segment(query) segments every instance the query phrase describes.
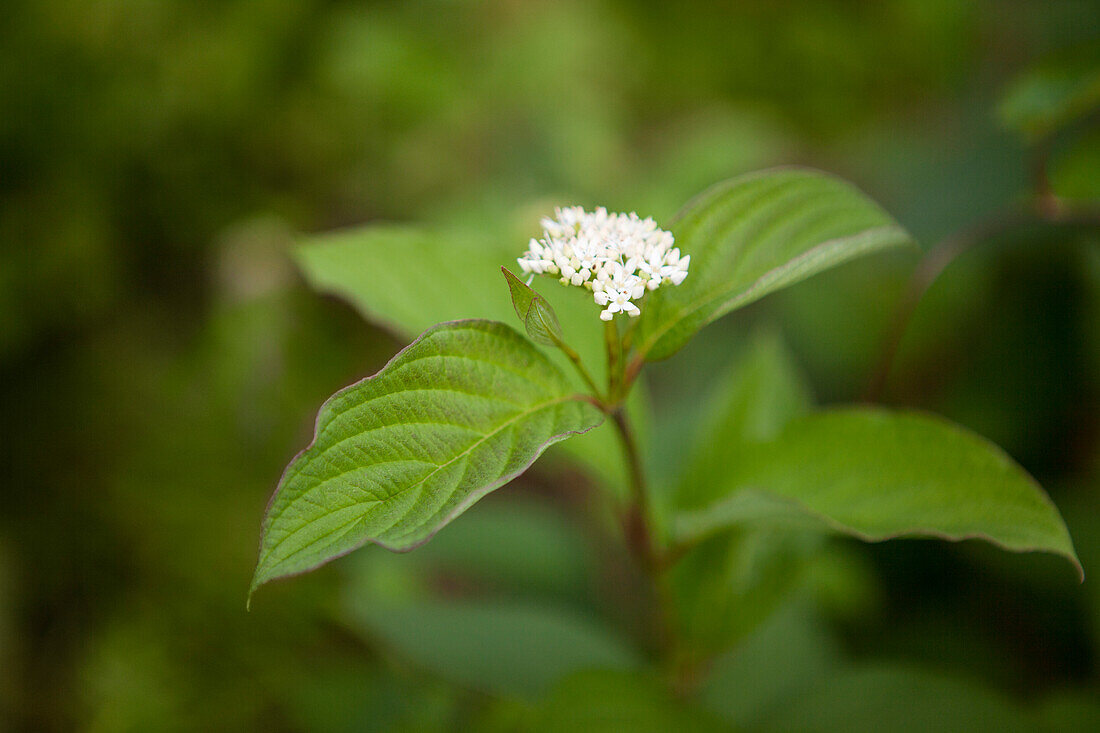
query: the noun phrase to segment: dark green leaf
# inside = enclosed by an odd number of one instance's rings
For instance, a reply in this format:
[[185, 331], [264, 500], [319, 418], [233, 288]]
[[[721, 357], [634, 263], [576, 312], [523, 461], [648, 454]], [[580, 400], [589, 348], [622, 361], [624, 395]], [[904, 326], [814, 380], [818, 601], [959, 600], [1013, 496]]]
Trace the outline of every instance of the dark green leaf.
[[904, 731], [937, 731], [966, 733], [1024, 731], [1032, 729], [1022, 710], [992, 691], [970, 681], [938, 675], [922, 670], [881, 665], [833, 672], [813, 689], [786, 701], [761, 729], [772, 731], [830, 732], [840, 730], [856, 732]]
[[532, 730], [538, 733], [577, 733], [581, 731], [630, 731], [634, 733], [670, 733], [679, 731], [708, 732], [729, 730], [723, 723], [705, 712], [673, 699], [666, 688], [657, 680], [635, 673], [604, 671], [588, 671], [575, 674], [565, 680], [550, 694], [537, 711]]
[[764, 442], [731, 456], [725, 478], [707, 487], [694, 486], [681, 506], [675, 529], [680, 541], [691, 541], [724, 528], [757, 521], [791, 523], [819, 527], [871, 541], [907, 536], [923, 536], [954, 540], [980, 538], [1014, 551], [1045, 551], [1064, 556], [1080, 568], [1068, 532], [1056, 508], [1035, 481], [996, 446], [976, 435], [937, 417], [875, 409], [854, 408], [822, 412], [793, 421], [775, 440]]
[[[807, 581], [805, 570], [823, 551], [820, 532], [794, 533], [767, 527], [726, 531], [693, 548], [671, 572], [681, 632], [690, 644], [704, 650], [720, 650], [743, 638]], [[679, 482], [678, 501], [687, 501], [696, 486], [702, 490], [724, 481], [732, 461], [761, 442], [775, 437], [791, 419], [810, 410], [810, 393], [776, 333], [758, 332], [705, 400], [706, 410], [695, 431], [694, 449]]]
[[387, 559], [422, 559], [423, 563], [434, 570], [472, 579], [480, 585], [538, 594], [576, 597], [584, 594], [592, 579], [585, 534], [551, 502], [531, 500], [513, 495], [508, 501], [479, 503], [459, 522], [451, 524], [417, 552], [404, 555], [384, 554]]
[[537, 343], [545, 345], [557, 345], [563, 341], [562, 331], [555, 312], [546, 300], [502, 265], [501, 270], [504, 275], [509, 288], [514, 308], [519, 319], [525, 326], [528, 336]]
[[669, 573], [676, 609], [677, 628], [684, 647], [700, 655], [723, 650], [737, 643], [757, 628], [797, 591], [805, 588], [814, 574], [816, 561], [827, 553], [826, 538], [820, 531], [798, 532], [766, 526], [729, 529], [693, 547]]
[[446, 583], [503, 594], [520, 594], [524, 597], [583, 603], [589, 598], [596, 570], [585, 533], [565, 516], [554, 503], [524, 494], [512, 493], [475, 504], [458, 522], [451, 523], [433, 537], [432, 541], [409, 553], [363, 552], [346, 565], [357, 588], [379, 600], [427, 600], [437, 597], [442, 578]]
[[829, 635], [823, 623], [799, 603], [780, 610], [734, 650], [716, 660], [700, 690], [701, 701], [709, 708], [742, 729], [758, 727], [761, 722], [833, 672], [840, 663], [840, 644]]
[[680, 482], [679, 496], [689, 497], [693, 487], [705, 487], [720, 481], [727, 471], [731, 456], [742, 450], [751, 450], [752, 445], [775, 437], [793, 418], [809, 411], [812, 401], [809, 389], [777, 334], [759, 331], [753, 338], [746, 352], [738, 358], [705, 402], [708, 412], [699, 422], [694, 452], [688, 462]]
[[1043, 137], [1083, 116], [1100, 105], [1100, 55], [1097, 48], [1083, 48], [1048, 59], [1023, 74], [1008, 88], [998, 110], [1004, 124], [1030, 137]]
[[1062, 733], [1068, 731], [1100, 730], [1100, 702], [1092, 689], [1085, 687], [1078, 691], [1060, 690], [1041, 702], [1033, 711], [1034, 731], [1044, 733]]
[[636, 652], [596, 621], [584, 615], [565, 608], [513, 602], [426, 602], [395, 604], [381, 603], [370, 597], [358, 597], [350, 609], [352, 621], [370, 635], [381, 638], [404, 657], [449, 680], [488, 693], [533, 698], [543, 694], [560, 678], [583, 669], [632, 669], [641, 663]]
[[523, 472], [550, 444], [598, 425], [603, 416], [595, 407], [574, 393], [563, 374], [523, 337], [501, 323], [473, 320], [441, 324], [432, 328], [396, 356], [381, 372], [334, 395], [320, 410], [314, 442], [288, 466], [265, 517], [260, 557], [251, 588], [278, 577], [309, 570], [370, 541], [394, 550], [410, 549], [426, 540], [480, 498]]
[[1100, 201], [1100, 177], [1097, 173], [1100, 169], [1100, 125], [1084, 132], [1079, 136], [1067, 143], [1064, 149], [1052, 156], [1049, 173], [1051, 188], [1054, 194], [1061, 198], [1071, 201], [1092, 202]]
[[646, 299], [635, 340], [641, 353], [649, 360], [663, 359], [678, 351], [700, 328], [729, 312], [819, 272], [864, 254], [911, 243], [910, 237], [887, 213], [853, 186], [833, 176], [806, 169], [777, 169], [739, 177], [715, 186], [688, 204], [672, 227], [678, 248], [691, 258], [690, 273], [680, 286], [659, 288]]

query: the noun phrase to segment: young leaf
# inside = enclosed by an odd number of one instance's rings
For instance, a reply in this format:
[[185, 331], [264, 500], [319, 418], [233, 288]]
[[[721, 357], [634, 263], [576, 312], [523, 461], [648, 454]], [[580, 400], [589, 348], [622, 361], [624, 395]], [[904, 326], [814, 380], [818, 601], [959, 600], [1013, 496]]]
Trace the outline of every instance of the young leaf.
[[729, 461], [727, 472], [710, 487], [695, 487], [676, 520], [675, 531], [681, 541], [693, 541], [720, 529], [752, 521], [777, 521], [816, 526], [872, 542], [903, 536], [925, 536], [953, 540], [981, 538], [1013, 551], [1044, 551], [1061, 555], [1081, 569], [1066, 528], [1054, 505], [1034, 480], [991, 442], [937, 417], [867, 408], [849, 408], [818, 413], [793, 421], [776, 439], [753, 446]]
[[534, 290], [518, 278], [506, 268], [502, 266], [501, 271], [504, 275], [509, 288], [514, 308], [520, 321], [524, 323], [528, 336], [537, 343], [548, 345], [557, 345], [563, 341], [562, 331], [555, 312], [548, 302]]
[[833, 176], [807, 169], [778, 169], [741, 176], [713, 187], [688, 204], [671, 227], [678, 247], [691, 257], [690, 273], [679, 287], [662, 287], [650, 294], [642, 310], [635, 337], [639, 352], [651, 361], [670, 357], [706, 324], [769, 293], [861, 255], [911, 243], [909, 235], [876, 204], [854, 187]]
[[375, 375], [338, 392], [320, 409], [313, 443], [287, 467], [265, 517], [259, 562], [252, 583], [252, 590], [272, 579], [309, 570], [369, 542], [404, 551], [421, 544], [483, 496], [519, 475], [551, 444], [601, 423], [601, 412], [574, 392], [560, 370], [529, 342], [507, 326], [491, 321], [472, 320], [440, 324], [428, 330]]

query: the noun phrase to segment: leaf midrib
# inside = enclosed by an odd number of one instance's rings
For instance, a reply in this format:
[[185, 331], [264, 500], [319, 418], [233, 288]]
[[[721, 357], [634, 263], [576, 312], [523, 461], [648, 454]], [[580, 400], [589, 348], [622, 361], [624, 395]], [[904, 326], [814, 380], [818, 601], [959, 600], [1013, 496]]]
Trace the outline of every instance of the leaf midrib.
[[[421, 486], [437, 473], [469, 455], [475, 449], [521, 419], [553, 405], [580, 400], [579, 395], [568, 395], [543, 402], [517, 414], [477, 440], [460, 453], [443, 463], [419, 480], [390, 494], [385, 500], [376, 500], [354, 502], [348, 505], [346, 509], [362, 504], [384, 503], [402, 495], [408, 491]], [[271, 557], [284, 542], [309, 527], [311, 523], [306, 524], [286, 534], [267, 550], [267, 556]], [[351, 522], [333, 529], [317, 538], [313, 544], [345, 528], [349, 532], [355, 523], [365, 520], [365, 516], [360, 516]], [[290, 507], [306, 493], [304, 493], [293, 499], [276, 514], [271, 515], [269, 526], [277, 522]], [[294, 555], [288, 555], [279, 562], [283, 562]]]

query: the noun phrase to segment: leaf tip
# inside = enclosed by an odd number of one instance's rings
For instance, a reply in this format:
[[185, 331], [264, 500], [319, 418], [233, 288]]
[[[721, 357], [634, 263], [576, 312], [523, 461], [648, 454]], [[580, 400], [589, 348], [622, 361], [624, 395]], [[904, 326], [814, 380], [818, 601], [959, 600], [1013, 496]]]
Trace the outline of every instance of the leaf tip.
[[1073, 566], [1077, 573], [1079, 585], [1085, 583], [1085, 573], [1083, 565], [1078, 557], [1077, 557], [1075, 549], [1071, 546], [1070, 550], [1063, 555]]
[[251, 604], [256, 591], [268, 580], [261, 577], [259, 567], [257, 567], [256, 571], [254, 571], [247, 594], [245, 607], [247, 612], [251, 612]]

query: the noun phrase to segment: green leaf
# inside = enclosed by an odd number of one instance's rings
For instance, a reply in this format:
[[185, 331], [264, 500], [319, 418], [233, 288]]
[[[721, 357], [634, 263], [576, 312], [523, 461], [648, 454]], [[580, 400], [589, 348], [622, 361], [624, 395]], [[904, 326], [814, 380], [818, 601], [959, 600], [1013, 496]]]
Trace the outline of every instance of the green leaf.
[[[456, 231], [433, 231], [393, 225], [372, 225], [305, 238], [293, 254], [311, 286], [320, 291], [335, 294], [349, 301], [365, 319], [409, 339], [438, 322], [469, 318], [482, 318], [506, 322], [511, 318], [512, 306], [500, 290], [497, 274], [502, 266], [513, 262], [524, 246], [513, 247], [492, 237], [474, 238]], [[553, 285], [542, 298], [569, 327], [571, 343], [598, 382], [605, 377], [604, 330], [591, 294], [583, 289]], [[569, 364], [563, 355], [552, 352], [551, 359], [563, 366]]]
[[1094, 691], [1086, 687], [1080, 690], [1057, 690], [1033, 709], [1034, 730], [1044, 733], [1057, 733], [1065, 731], [1077, 731], [1100, 730], [1100, 702], [1097, 698]]
[[1010, 85], [999, 106], [998, 112], [1004, 124], [1029, 137], [1036, 138], [1042, 137], [1086, 115], [1100, 104], [1100, 48], [1094, 46], [1071, 50], [1049, 58], [1023, 74]]
[[778, 522], [820, 527], [870, 542], [905, 536], [925, 536], [953, 540], [980, 538], [1014, 551], [1045, 551], [1064, 556], [1081, 570], [1063, 520], [1039, 485], [995, 445], [968, 431], [933, 416], [868, 408], [849, 408], [822, 412], [793, 421], [777, 438], [732, 454], [723, 480], [706, 487], [694, 487], [681, 503], [674, 530], [680, 541], [691, 542], [725, 528], [749, 522]]
[[651, 361], [670, 357], [706, 324], [769, 293], [861, 255], [912, 243], [908, 234], [876, 204], [851, 185], [835, 177], [813, 170], [793, 168], [764, 171], [735, 178], [709, 189], [684, 208], [671, 228], [681, 251], [691, 257], [690, 273], [680, 286], [659, 288], [646, 298], [635, 339], [639, 352]]
[[591, 589], [594, 571], [585, 534], [549, 501], [537, 501], [512, 494], [507, 501], [488, 501], [479, 503], [458, 522], [448, 527], [415, 553], [399, 555], [381, 553], [387, 560], [416, 558], [433, 571], [472, 580], [480, 587], [537, 595], [581, 598]]
[[[510, 247], [491, 236], [474, 238], [455, 231], [435, 231], [385, 224], [367, 226], [306, 237], [294, 251], [294, 257], [311, 285], [316, 289], [346, 299], [367, 321], [383, 326], [400, 337], [411, 339], [435, 323], [462, 318], [484, 318], [508, 322], [514, 309], [499, 288], [498, 274], [502, 265], [513, 262], [523, 247]], [[550, 284], [543, 296], [569, 328], [570, 346], [576, 350], [598, 384], [606, 379], [604, 327], [590, 293], [584, 289]], [[614, 490], [625, 491], [626, 473], [613, 427], [609, 424], [591, 431], [578, 441], [567, 441], [558, 448]], [[548, 356], [582, 387], [566, 357], [555, 348]]]
[[433, 537], [432, 541], [409, 553], [363, 552], [344, 565], [358, 591], [372, 595], [375, 600], [421, 601], [447, 595], [447, 589], [453, 585], [464, 588], [471, 587], [489, 593], [582, 604], [590, 598], [597, 569], [588, 537], [551, 502], [525, 494], [512, 492], [491, 497], [474, 505], [458, 522], [451, 523]]
[[401, 336], [411, 338], [439, 322], [468, 318], [484, 318], [506, 322], [511, 309], [493, 280], [501, 265], [512, 259], [507, 249], [491, 241], [477, 241], [453, 233], [435, 232], [397, 225], [371, 225], [304, 238], [293, 254], [310, 284], [318, 291], [336, 294], [348, 300], [367, 320], [386, 327]]
[[259, 562], [253, 580], [252, 589], [272, 579], [308, 570], [369, 542], [404, 551], [421, 544], [483, 496], [521, 474], [550, 444], [598, 425], [603, 417], [597, 408], [574, 393], [561, 371], [529, 342], [507, 326], [489, 321], [472, 320], [441, 324], [428, 330], [375, 375], [337, 393], [320, 409], [313, 443], [287, 467], [265, 517]]
[[775, 613], [757, 630], [732, 651], [716, 659], [700, 689], [700, 700], [710, 709], [741, 729], [757, 729], [763, 721], [800, 696], [805, 690], [829, 675], [840, 665], [841, 653], [840, 644], [830, 635], [823, 622], [806, 608], [807, 604], [792, 604]]
[[770, 731], [832, 732], [837, 730], [852, 731], [937, 731], [967, 733], [1033, 730], [1023, 710], [995, 692], [969, 680], [934, 674], [923, 670], [880, 664], [833, 671], [819, 685], [786, 701], [760, 729]]
[[691, 548], [670, 572], [678, 634], [685, 649], [700, 656], [725, 649], [739, 642], [765, 621], [791, 596], [807, 586], [816, 569], [816, 561], [827, 553], [826, 538], [821, 532], [793, 532], [788, 529], [764, 525], [759, 527], [730, 529]]
[[531, 730], [537, 733], [576, 733], [580, 731], [630, 731], [634, 733], [669, 733], [675, 731], [724, 731], [730, 729], [710, 714], [674, 699], [658, 680], [635, 673], [612, 671], [588, 671], [575, 674], [561, 682], [538, 709]]
[[518, 278], [506, 268], [502, 266], [501, 271], [504, 275], [509, 288], [515, 312], [525, 326], [528, 336], [537, 343], [545, 345], [557, 345], [563, 341], [562, 331], [555, 312], [548, 302], [534, 290]]
[[[670, 573], [677, 606], [677, 617], [687, 644], [702, 650], [720, 650], [743, 638], [806, 582], [807, 570], [813, 559], [822, 556], [821, 532], [798, 534], [770, 527], [748, 528], [725, 532], [692, 548]], [[702, 491], [723, 481], [732, 461], [761, 442], [775, 437], [793, 418], [810, 410], [810, 392], [777, 334], [759, 330], [710, 393], [701, 402], [707, 406], [704, 414], [695, 420], [694, 448], [681, 475], [675, 497], [680, 503], [689, 500], [695, 487]]]
[[[454, 232], [435, 232], [391, 225], [373, 225], [308, 237], [294, 252], [297, 261], [313, 288], [345, 298], [369, 321], [385, 326], [401, 337], [411, 338], [433, 324], [458, 318], [480, 317], [507, 322], [513, 309], [495, 279], [503, 263], [514, 262], [515, 248], [500, 246], [492, 238], [475, 240]], [[571, 343], [599, 384], [607, 376], [604, 350], [604, 327], [590, 293], [580, 288], [552, 285], [542, 297], [569, 326]], [[608, 423], [555, 448], [616, 492], [626, 492], [626, 469], [614, 427]], [[644, 409], [644, 397], [635, 389], [628, 407], [636, 423]], [[548, 356], [573, 378], [572, 366], [556, 348]], [[461, 272], [456, 271], [455, 262], [462, 262]]]
[[692, 454], [681, 477], [679, 493], [681, 497], [689, 496], [693, 487], [705, 487], [720, 481], [727, 471], [731, 456], [762, 441], [773, 438], [794, 418], [808, 412], [812, 404], [810, 390], [778, 334], [762, 331], [755, 334], [745, 353], [738, 358], [705, 401], [709, 411], [700, 420]]
[[583, 669], [634, 669], [642, 663], [637, 653], [596, 620], [567, 608], [511, 601], [497, 603], [464, 601], [388, 604], [367, 596], [354, 598], [349, 612], [355, 626], [380, 639], [409, 660], [449, 680], [487, 693], [533, 699], [543, 694], [562, 677]]

